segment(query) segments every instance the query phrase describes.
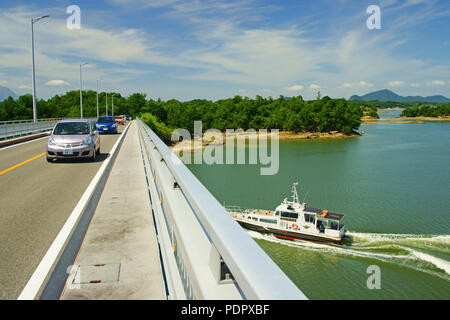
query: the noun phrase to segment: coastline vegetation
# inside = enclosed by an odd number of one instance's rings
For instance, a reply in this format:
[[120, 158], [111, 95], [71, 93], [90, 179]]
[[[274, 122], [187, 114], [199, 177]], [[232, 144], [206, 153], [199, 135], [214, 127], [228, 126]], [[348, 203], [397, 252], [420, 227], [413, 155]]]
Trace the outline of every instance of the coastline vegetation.
[[173, 100], [165, 102], [158, 100], [150, 100], [142, 110], [142, 113], [151, 113], [169, 128], [184, 128], [193, 134], [194, 130], [194, 121], [202, 121], [203, 128], [214, 128], [222, 131], [240, 128], [246, 130], [250, 128], [261, 129], [278, 129], [282, 131], [291, 131], [295, 133], [308, 132], [330, 132], [335, 131], [347, 134], [353, 134], [359, 127], [361, 123], [362, 112], [360, 108], [350, 104], [344, 99], [332, 99], [328, 97], [309, 101], [305, 101], [301, 96], [293, 97], [288, 100], [281, 96], [277, 99], [258, 96], [254, 99], [238, 96], [232, 98], [220, 100], [214, 102], [209, 100], [195, 100], [184, 102]]
[[[344, 99], [332, 99], [326, 96], [322, 98], [318, 95], [317, 99], [308, 101], [299, 96], [288, 98], [281, 96], [276, 99], [258, 96], [254, 99], [239, 96], [215, 101], [199, 99], [184, 102], [173, 99], [167, 101], [147, 99], [145, 94], [135, 93], [127, 97], [122, 97], [119, 93], [114, 93], [114, 114], [128, 114], [134, 117], [139, 116], [167, 142], [173, 129], [178, 128], [184, 128], [193, 133], [194, 121], [202, 121], [203, 128], [214, 128], [224, 131], [228, 129], [278, 129], [282, 131], [297, 133], [322, 133], [337, 132], [352, 136], [359, 127], [363, 113], [362, 109], [356, 104]], [[80, 117], [79, 91], [75, 90], [61, 95], [57, 95], [46, 100], [42, 99], [37, 100], [37, 106], [38, 118]], [[28, 93], [15, 100], [11, 97], [0, 103], [0, 121], [9, 120], [32, 119], [32, 96]], [[96, 117], [97, 112], [96, 103], [96, 91], [89, 90], [83, 92], [83, 111], [84, 117]], [[105, 115], [106, 95], [102, 91], [99, 95], [99, 107], [100, 115]], [[108, 114], [111, 114], [111, 97], [112, 93], [108, 93]]]
[[450, 117], [450, 103], [446, 103], [448, 104], [438, 104], [437, 106], [423, 105], [405, 109], [402, 113], [400, 117]]

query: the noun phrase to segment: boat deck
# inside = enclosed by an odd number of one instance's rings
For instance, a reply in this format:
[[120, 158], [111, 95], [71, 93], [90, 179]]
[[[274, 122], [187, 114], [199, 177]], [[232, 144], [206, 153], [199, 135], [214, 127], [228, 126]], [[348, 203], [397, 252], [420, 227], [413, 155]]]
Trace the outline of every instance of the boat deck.
[[265, 210], [261, 210], [257, 209], [253, 211], [252, 212], [252, 213], [265, 216], [273, 216], [275, 213], [275, 211]]

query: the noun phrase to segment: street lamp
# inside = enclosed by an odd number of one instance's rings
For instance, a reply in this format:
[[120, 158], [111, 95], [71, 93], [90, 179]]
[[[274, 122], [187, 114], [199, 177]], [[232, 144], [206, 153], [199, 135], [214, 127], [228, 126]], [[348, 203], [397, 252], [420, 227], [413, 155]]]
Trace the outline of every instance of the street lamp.
[[81, 119], [83, 119], [83, 115], [82, 98], [82, 71], [81, 71], [83, 66], [89, 64], [85, 62], [80, 64], [80, 107]]
[[114, 101], [113, 103], [114, 100], [113, 99], [115, 94], [118, 94], [116, 93], [112, 94], [111, 98], [112, 96], [112, 116], [114, 116]]
[[106, 99], [106, 103], [105, 107], [106, 109], [106, 116], [108, 116], [108, 99], [107, 98], [108, 92], [105, 91]]
[[97, 91], [96, 95], [97, 99], [97, 119], [99, 116], [99, 111], [98, 96], [98, 87], [99, 81], [103, 80], [102, 79], [98, 79], [97, 82]]
[[34, 46], [34, 30], [33, 25], [40, 20], [49, 17], [49, 15], [39, 17], [35, 18], [31, 18], [31, 39], [32, 45], [31, 43], [32, 49], [32, 92], [33, 112], [33, 122], [37, 122], [36, 100], [36, 95], [35, 74], [35, 67]]

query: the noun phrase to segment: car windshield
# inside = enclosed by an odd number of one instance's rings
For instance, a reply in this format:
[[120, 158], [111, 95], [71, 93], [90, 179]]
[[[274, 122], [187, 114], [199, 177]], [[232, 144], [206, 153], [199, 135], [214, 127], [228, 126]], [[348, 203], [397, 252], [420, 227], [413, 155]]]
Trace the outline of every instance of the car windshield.
[[106, 123], [115, 122], [115, 119], [112, 117], [100, 117], [97, 122], [100, 123]]
[[57, 124], [53, 132], [54, 135], [85, 135], [90, 133], [89, 124], [86, 122], [63, 122]]

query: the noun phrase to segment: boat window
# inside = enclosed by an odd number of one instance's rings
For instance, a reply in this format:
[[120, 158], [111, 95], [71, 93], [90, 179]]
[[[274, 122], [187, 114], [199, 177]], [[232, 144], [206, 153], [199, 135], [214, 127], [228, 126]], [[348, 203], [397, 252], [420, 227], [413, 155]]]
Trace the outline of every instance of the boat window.
[[275, 216], [279, 216], [280, 214], [279, 210], [278, 212], [277, 210], [275, 213]]
[[254, 217], [251, 218], [255, 221], [258, 221], [258, 218]]
[[298, 218], [298, 214], [293, 212], [281, 212], [281, 217], [285, 218], [289, 218], [296, 219]]
[[338, 230], [338, 223], [334, 221], [331, 221], [330, 228], [334, 230]]
[[315, 219], [314, 215], [306, 214], [304, 214], [305, 218], [305, 222], [314, 223], [315, 223]]
[[277, 220], [268, 219], [264, 219], [262, 218], [261, 217], [260, 222], [268, 223], [277, 224]]

